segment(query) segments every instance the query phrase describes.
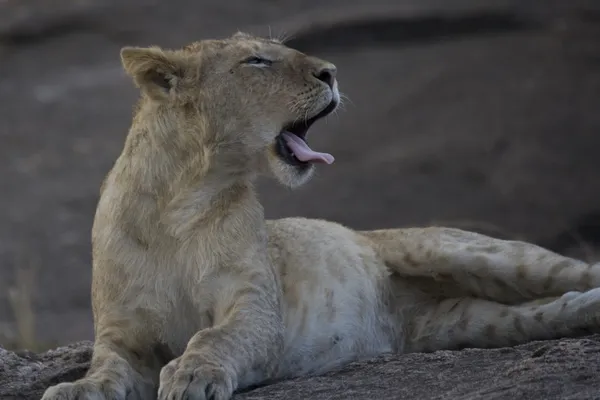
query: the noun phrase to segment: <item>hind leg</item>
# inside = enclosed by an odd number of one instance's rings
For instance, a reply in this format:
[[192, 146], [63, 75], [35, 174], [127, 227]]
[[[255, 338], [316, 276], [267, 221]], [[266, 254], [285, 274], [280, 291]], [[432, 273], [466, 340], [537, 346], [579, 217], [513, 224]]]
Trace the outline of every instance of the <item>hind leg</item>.
[[511, 346], [534, 340], [551, 339], [593, 332], [600, 332], [600, 287], [583, 293], [577, 292], [569, 292], [558, 298], [539, 304], [532, 302], [527, 305], [511, 306], [475, 298], [460, 298], [437, 301], [432, 300], [410, 322], [410, 328], [407, 346], [407, 351], [415, 352], [458, 349], [466, 347], [486, 348]]
[[467, 293], [473, 296], [510, 304], [546, 297], [559, 296], [570, 291], [583, 291], [600, 286], [600, 263], [590, 264], [560, 255], [530, 243], [497, 239], [480, 234], [457, 229], [432, 227], [428, 228], [394, 229], [360, 232], [367, 238], [391, 270], [401, 276], [410, 277], [425, 277], [458, 285]]

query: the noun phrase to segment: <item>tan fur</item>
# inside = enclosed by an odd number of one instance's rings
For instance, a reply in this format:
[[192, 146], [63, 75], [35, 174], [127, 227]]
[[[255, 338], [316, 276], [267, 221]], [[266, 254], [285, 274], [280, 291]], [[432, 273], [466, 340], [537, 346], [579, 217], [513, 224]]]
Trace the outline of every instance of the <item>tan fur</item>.
[[[92, 295], [96, 338], [91, 368], [84, 379], [48, 388], [43, 400], [104, 399], [229, 399], [235, 390], [284, 378], [321, 373], [352, 361], [387, 352], [430, 351], [466, 347], [495, 347], [598, 330], [600, 309], [600, 265], [588, 265], [527, 243], [504, 241], [461, 230], [435, 227], [357, 232], [332, 222], [294, 218], [266, 221], [253, 186], [256, 175], [267, 172], [290, 187], [309, 180], [313, 167], [297, 168], [283, 162], [274, 151], [274, 139], [288, 123], [315, 116], [332, 101], [340, 101], [336, 83], [330, 87], [315, 77], [324, 69], [336, 74], [333, 65], [288, 48], [274, 41], [238, 34], [228, 39], [199, 42], [177, 51], [154, 48], [125, 48], [121, 52], [124, 68], [143, 92], [124, 149], [102, 186], [92, 234], [93, 252]], [[272, 66], [247, 61], [252, 55], [274, 60]]]

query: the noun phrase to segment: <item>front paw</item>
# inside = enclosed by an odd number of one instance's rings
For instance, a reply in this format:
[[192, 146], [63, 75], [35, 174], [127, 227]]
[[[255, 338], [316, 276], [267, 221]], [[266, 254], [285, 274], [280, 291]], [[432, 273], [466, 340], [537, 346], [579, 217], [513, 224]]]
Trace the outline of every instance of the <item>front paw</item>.
[[230, 400], [236, 384], [233, 374], [228, 372], [221, 366], [214, 363], [208, 362], [201, 357], [185, 355], [172, 361], [161, 370], [160, 377], [160, 385], [158, 395], [158, 400]]
[[118, 385], [111, 382], [100, 383], [85, 379], [74, 382], [65, 382], [48, 388], [43, 395], [42, 400], [105, 400], [109, 399], [120, 400], [125, 400], [126, 396], [126, 391]]

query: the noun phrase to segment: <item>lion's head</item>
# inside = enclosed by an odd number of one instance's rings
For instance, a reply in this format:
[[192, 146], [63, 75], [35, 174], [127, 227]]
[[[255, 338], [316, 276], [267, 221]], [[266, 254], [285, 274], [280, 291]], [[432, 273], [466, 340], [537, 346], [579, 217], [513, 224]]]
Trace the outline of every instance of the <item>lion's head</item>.
[[314, 122], [335, 110], [340, 100], [336, 78], [336, 67], [330, 63], [287, 47], [280, 42], [239, 33], [227, 39], [199, 41], [178, 50], [168, 50], [155, 47], [144, 48], [127, 47], [120, 50], [123, 67], [143, 93], [142, 107], [146, 106], [156, 110], [145, 115], [161, 115], [162, 120], [154, 126], [175, 126], [179, 141], [184, 134], [191, 145], [198, 144], [210, 149], [212, 167], [245, 170], [256, 173], [269, 171], [282, 183], [288, 186], [297, 186], [308, 180], [312, 174], [315, 163], [333, 163], [332, 155], [312, 151], [306, 141], [307, 131]]

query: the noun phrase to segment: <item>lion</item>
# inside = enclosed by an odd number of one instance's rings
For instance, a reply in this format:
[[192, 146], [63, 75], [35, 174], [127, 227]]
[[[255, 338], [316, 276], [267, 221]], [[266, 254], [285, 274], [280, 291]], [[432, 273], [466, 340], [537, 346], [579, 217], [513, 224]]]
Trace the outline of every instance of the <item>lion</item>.
[[504, 240], [453, 228], [435, 227], [357, 231], [334, 222], [297, 218], [266, 220], [255, 187], [256, 177], [268, 175], [291, 188], [308, 182], [318, 164], [331, 165], [334, 156], [310, 149], [306, 136], [311, 125], [338, 109], [340, 101], [336, 65], [291, 48], [276, 40], [238, 33], [228, 38], [199, 41], [175, 51], [158, 47], [124, 47], [120, 53], [124, 69], [142, 93], [123, 149], [102, 185], [92, 231], [93, 259], [92, 297], [95, 337], [92, 361], [86, 376], [77, 381], [60, 383], [46, 390], [43, 400], [108, 399], [229, 400], [236, 391], [295, 377], [321, 373], [385, 353], [429, 352], [469, 347], [492, 348], [595, 331], [600, 327], [600, 265], [568, 258], [530, 243]]

